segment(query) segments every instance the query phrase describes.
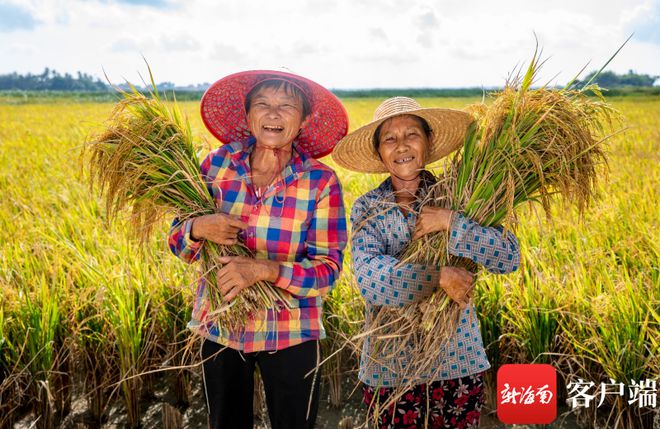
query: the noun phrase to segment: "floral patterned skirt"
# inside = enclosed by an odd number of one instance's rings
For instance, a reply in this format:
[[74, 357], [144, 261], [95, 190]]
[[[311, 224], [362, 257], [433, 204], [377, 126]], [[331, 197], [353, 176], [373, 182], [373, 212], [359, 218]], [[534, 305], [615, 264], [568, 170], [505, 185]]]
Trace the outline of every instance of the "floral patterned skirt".
[[[420, 384], [404, 393], [400, 401], [381, 411], [377, 418], [377, 429], [453, 428], [460, 429], [477, 428], [479, 424], [480, 414], [483, 403], [483, 373], [455, 379], [436, 381], [430, 384]], [[386, 403], [394, 388], [379, 388], [376, 396], [376, 389], [363, 384], [363, 396], [364, 402], [369, 408], [370, 420], [375, 421], [373, 414], [378, 404]]]

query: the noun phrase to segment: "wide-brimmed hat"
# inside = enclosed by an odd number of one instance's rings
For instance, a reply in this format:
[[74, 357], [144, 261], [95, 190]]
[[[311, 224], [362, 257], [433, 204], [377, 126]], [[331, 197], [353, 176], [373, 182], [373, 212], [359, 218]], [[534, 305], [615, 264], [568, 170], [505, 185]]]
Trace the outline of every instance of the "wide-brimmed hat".
[[386, 100], [379, 105], [374, 114], [372, 122], [350, 133], [341, 140], [334, 149], [332, 156], [334, 161], [339, 165], [353, 171], [371, 173], [381, 173], [388, 172], [374, 146], [374, 134], [379, 125], [389, 118], [403, 114], [414, 115], [425, 119], [433, 132], [431, 139], [427, 163], [434, 162], [450, 153], [462, 144], [467, 130], [473, 119], [471, 115], [459, 110], [440, 108], [423, 108], [413, 99], [406, 97], [394, 97]]
[[348, 116], [341, 102], [329, 91], [322, 86], [310, 80], [291, 73], [269, 70], [251, 70], [237, 73], [224, 77], [209, 87], [203, 96], [201, 102], [201, 114], [204, 124], [211, 133], [223, 143], [240, 142], [246, 141], [251, 135], [247, 122], [245, 107], [246, 95], [258, 84], [267, 80], [284, 80], [292, 83], [304, 93], [309, 103], [310, 112], [297, 140], [296, 147], [314, 158], [318, 158], [331, 153], [336, 143], [348, 132]]

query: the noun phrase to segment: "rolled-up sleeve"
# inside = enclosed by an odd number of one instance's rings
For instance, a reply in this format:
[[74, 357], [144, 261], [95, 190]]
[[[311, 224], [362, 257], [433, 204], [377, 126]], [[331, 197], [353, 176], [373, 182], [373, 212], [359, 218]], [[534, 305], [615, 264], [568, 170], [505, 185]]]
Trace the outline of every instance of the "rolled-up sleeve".
[[352, 254], [356, 280], [361, 294], [367, 303], [374, 305], [401, 307], [413, 303], [418, 302], [432, 294], [438, 286], [440, 273], [438, 267], [408, 263], [400, 265], [400, 261], [396, 258], [386, 254], [386, 246], [384, 238], [384, 232], [378, 226], [377, 216], [366, 209], [363, 201], [357, 200], [353, 207], [351, 215], [352, 231]]
[[174, 254], [186, 263], [191, 263], [195, 261], [199, 258], [199, 252], [201, 248], [202, 242], [191, 239], [190, 233], [192, 226], [192, 219], [187, 220], [182, 222], [176, 219], [173, 222], [169, 232], [168, 243], [169, 247], [173, 254]]
[[305, 243], [306, 251], [305, 257], [293, 262], [281, 262], [279, 274], [275, 285], [287, 291], [298, 298], [304, 298], [322, 296], [329, 292], [338, 278], [342, 267], [343, 253], [347, 243], [347, 236], [346, 217], [341, 188], [336, 174], [332, 173], [324, 188], [320, 191], [308, 229]]
[[515, 271], [520, 263], [520, 253], [518, 241], [513, 233], [509, 231], [505, 234], [502, 227], [485, 227], [459, 213], [455, 213], [451, 224], [449, 237], [448, 248], [449, 253], [455, 256], [468, 258], [481, 265], [489, 271], [498, 274], [505, 274]]

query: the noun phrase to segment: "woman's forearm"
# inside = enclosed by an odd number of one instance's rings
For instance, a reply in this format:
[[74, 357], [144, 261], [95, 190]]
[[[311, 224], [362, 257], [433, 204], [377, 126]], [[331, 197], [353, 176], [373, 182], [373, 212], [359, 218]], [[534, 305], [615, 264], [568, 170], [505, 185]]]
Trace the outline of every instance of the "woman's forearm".
[[489, 271], [498, 274], [503, 274], [515, 271], [520, 263], [520, 252], [518, 242], [513, 232], [509, 231], [505, 233], [501, 227], [485, 227], [459, 213], [454, 213], [449, 235], [448, 250], [451, 255], [468, 258], [481, 265]]

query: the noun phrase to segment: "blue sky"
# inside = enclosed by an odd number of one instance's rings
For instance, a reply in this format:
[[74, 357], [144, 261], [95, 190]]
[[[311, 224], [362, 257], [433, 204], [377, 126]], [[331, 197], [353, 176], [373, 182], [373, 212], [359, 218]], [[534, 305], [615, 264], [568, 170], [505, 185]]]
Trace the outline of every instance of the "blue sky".
[[149, 60], [158, 81], [171, 81], [181, 85], [214, 81], [227, 74], [246, 69], [285, 68], [335, 88], [499, 86], [516, 66], [529, 60], [534, 50], [536, 33], [546, 58], [542, 80], [565, 83], [590, 60], [587, 70], [599, 68], [631, 33], [636, 33], [609, 68], [620, 73], [629, 70], [660, 76], [660, 0], [555, 0], [551, 1], [515, 0], [484, 1], [472, 0], [346, 0], [269, 1], [229, 0], [0, 0], [0, 72], [40, 73], [46, 66], [64, 72], [82, 71], [101, 77], [104, 68], [113, 81], [138, 80], [138, 72], [144, 73], [142, 54]]

